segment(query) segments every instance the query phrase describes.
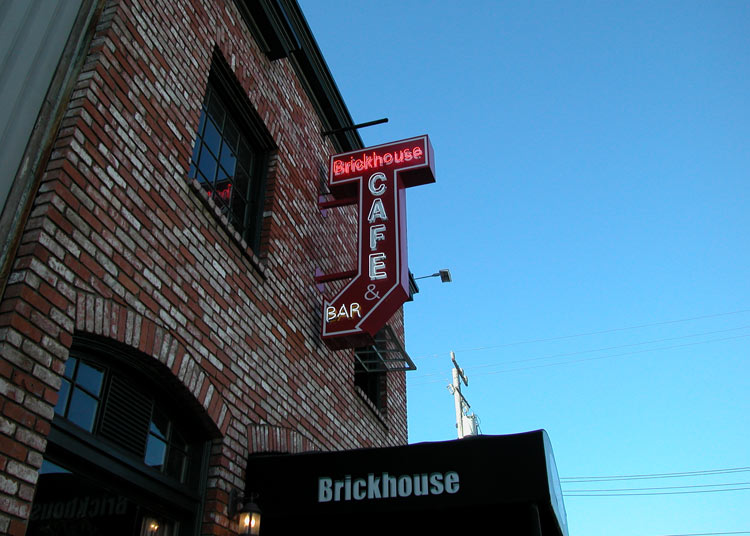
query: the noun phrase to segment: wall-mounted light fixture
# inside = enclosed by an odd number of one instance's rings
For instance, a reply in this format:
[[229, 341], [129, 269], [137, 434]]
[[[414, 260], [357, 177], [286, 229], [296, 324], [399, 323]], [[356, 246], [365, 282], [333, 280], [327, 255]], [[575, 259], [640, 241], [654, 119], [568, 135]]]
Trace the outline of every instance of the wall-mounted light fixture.
[[247, 535], [259, 535], [261, 516], [261, 511], [256, 502], [257, 494], [251, 494], [247, 497], [236, 489], [232, 489], [230, 493], [228, 509], [228, 514], [231, 519], [238, 515], [240, 534]]
[[147, 516], [143, 520], [140, 534], [143, 536], [158, 536], [163, 532], [160, 532], [161, 525], [158, 519], [154, 517]]
[[432, 277], [440, 277], [442, 283], [448, 283], [452, 281], [451, 273], [449, 269], [442, 269], [437, 272], [433, 274], [417, 277], [413, 279], [417, 280]]

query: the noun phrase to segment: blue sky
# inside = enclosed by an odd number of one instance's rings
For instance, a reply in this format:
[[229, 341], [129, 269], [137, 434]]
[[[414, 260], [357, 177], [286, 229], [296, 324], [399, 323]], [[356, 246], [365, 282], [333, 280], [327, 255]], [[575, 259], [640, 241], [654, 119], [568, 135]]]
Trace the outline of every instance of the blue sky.
[[[507, 434], [542, 428], [550, 433], [561, 478], [627, 475], [628, 480], [563, 483], [571, 536], [653, 536], [727, 532], [750, 534], [750, 469], [712, 474], [706, 471], [750, 468], [750, 107], [750, 4], [743, 1], [468, 2], [303, 0], [299, 1], [356, 123], [389, 117], [389, 123], [359, 131], [368, 146], [428, 133], [435, 148], [437, 183], [408, 191], [409, 264], [417, 277], [450, 267], [454, 283], [425, 278], [415, 301], [406, 305], [407, 349], [419, 369], [408, 374], [409, 428], [412, 442], [455, 438], [454, 402], [448, 391], [451, 349], [471, 379], [464, 393], [480, 419], [483, 434]], [[652, 475], [678, 472], [670, 478], [633, 479], [630, 475]], [[579, 492], [575, 489], [628, 489], [637, 491]]]

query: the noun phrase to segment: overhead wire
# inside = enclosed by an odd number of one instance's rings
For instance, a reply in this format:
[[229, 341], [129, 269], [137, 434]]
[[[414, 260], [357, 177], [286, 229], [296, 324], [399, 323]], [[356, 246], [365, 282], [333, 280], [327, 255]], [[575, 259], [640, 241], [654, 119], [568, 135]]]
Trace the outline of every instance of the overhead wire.
[[[525, 367], [520, 367], [495, 371], [481, 372], [472, 374], [473, 377], [512, 372], [531, 370], [551, 367], [568, 365], [591, 361], [621, 357], [651, 352], [683, 348], [702, 344], [706, 344], [750, 337], [750, 334], [731, 337], [720, 338], [677, 345], [673, 345], [627, 352], [567, 361], [563, 361]], [[423, 382], [409, 383], [411, 387], [445, 381], [442, 379]]]
[[[632, 488], [565, 489], [562, 494], [566, 497], [613, 497], [636, 496], [669, 495], [729, 492], [750, 490], [750, 482], [727, 482], [723, 483], [697, 484]], [[582, 484], [602, 482], [616, 482], [635, 481], [650, 479], [701, 478], [740, 473], [750, 471], [750, 467], [733, 467], [728, 468], [678, 472], [604, 476], [565, 477], [560, 478], [560, 482], [567, 487], [571, 484]]]
[[750, 534], [750, 531], [731, 531], [727, 532], [708, 532], [694, 533], [672, 534], [662, 535], [664, 536], [720, 536], [729, 535]]
[[[465, 367], [466, 370], [473, 372], [481, 368], [498, 367], [515, 364], [547, 360], [562, 357], [567, 357], [605, 351], [657, 343], [684, 339], [734, 331], [745, 329], [749, 329], [750, 325], [747, 325], [738, 327], [691, 334], [674, 337], [670, 337], [619, 345], [610, 346], [572, 352], [566, 352], [537, 357], [507, 361], [499, 363], [487, 363]], [[428, 373], [420, 375], [418, 374], [411, 376], [414, 378], [422, 378], [444, 374], [442, 373]]]
[[[459, 349], [454, 349], [454, 351], [463, 353], [467, 352], [480, 351], [544, 342], [549, 342], [573, 338], [605, 334], [665, 325], [674, 324], [740, 314], [746, 313], [750, 312], [750, 309], [741, 309], [741, 310], [690, 317], [680, 319], [641, 324], [631, 326], [623, 327], [558, 336], [532, 339], [479, 347]], [[411, 359], [423, 359], [433, 357], [441, 357], [444, 353], [433, 353], [414, 357]]]
[[600, 482], [630, 480], [672, 478], [704, 476], [750, 471], [750, 467], [735, 467], [731, 468], [713, 469], [708, 470], [690, 471], [666, 473], [657, 473], [607, 476], [584, 476], [562, 477], [560, 479], [561, 483], [582, 482]]
[[669, 491], [657, 492], [620, 493], [594, 493], [588, 494], [584, 493], [578, 494], [574, 492], [563, 492], [564, 497], [617, 497], [640, 496], [674, 495], [710, 493], [750, 490], [750, 487], [742, 487], [740, 488], [724, 489], [702, 490]]

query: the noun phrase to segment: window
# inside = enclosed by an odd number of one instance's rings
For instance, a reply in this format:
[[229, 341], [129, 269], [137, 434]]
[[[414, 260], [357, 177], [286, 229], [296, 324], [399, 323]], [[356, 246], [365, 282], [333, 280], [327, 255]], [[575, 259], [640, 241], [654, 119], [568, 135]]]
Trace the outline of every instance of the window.
[[88, 432], [92, 432], [98, 407], [99, 407], [103, 375], [103, 371], [87, 363], [80, 362], [76, 357], [70, 357], [67, 363], [59, 394], [58, 402], [55, 409], [56, 413], [76, 424]]
[[264, 199], [264, 186], [270, 153], [275, 147], [272, 138], [251, 106], [244, 92], [224, 60], [216, 53], [205, 96], [189, 169], [189, 178], [196, 179], [224, 216], [250, 247], [257, 250], [260, 237], [260, 228]]
[[387, 405], [387, 390], [386, 373], [383, 371], [371, 371], [366, 368], [359, 359], [355, 359], [354, 383], [372, 404], [377, 411], [382, 414], [385, 413]]
[[404, 349], [399, 339], [390, 326], [386, 325], [376, 335], [373, 340], [373, 344], [355, 349], [354, 354], [354, 385], [367, 399], [381, 417], [385, 416], [387, 408], [387, 374], [393, 372], [403, 372], [416, 369], [416, 367]]
[[174, 421], [159, 409], [155, 409], [150, 422], [145, 455], [145, 464], [157, 469], [163, 473], [182, 481], [184, 477], [189, 453], [187, 441], [177, 427]]
[[54, 418], [31, 512], [28, 532], [30, 536], [46, 534], [86, 534], [108, 536], [158, 535], [176, 536], [197, 534], [199, 530], [209, 451], [209, 434], [199, 417], [189, 410], [191, 397], [176, 382], [166, 367], [146, 357], [99, 338], [77, 337], [67, 360]]

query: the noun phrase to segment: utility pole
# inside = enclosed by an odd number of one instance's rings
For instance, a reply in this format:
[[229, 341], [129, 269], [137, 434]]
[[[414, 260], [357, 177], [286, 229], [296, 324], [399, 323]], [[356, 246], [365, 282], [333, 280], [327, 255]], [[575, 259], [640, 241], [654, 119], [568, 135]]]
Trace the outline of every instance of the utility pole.
[[478, 427], [477, 423], [478, 419], [475, 414], [469, 414], [470, 405], [461, 392], [461, 380], [468, 388], [468, 379], [464, 372], [459, 366], [455, 357], [455, 353], [451, 350], [451, 360], [453, 364], [452, 375], [452, 384], [448, 386], [449, 391], [453, 394], [456, 414], [456, 426], [459, 439], [469, 435], [478, 435]]

